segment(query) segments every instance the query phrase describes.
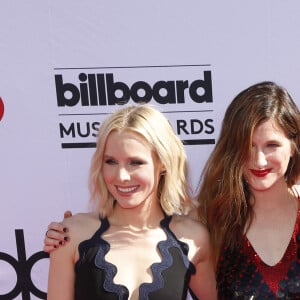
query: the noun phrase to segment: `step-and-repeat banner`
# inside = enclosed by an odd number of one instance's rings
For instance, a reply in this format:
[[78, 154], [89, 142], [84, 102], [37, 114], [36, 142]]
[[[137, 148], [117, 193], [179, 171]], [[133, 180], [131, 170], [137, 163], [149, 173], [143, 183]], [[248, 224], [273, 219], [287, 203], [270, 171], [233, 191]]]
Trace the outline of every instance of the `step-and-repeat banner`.
[[86, 211], [89, 197], [87, 186], [88, 170], [98, 128], [105, 117], [123, 105], [147, 101], [164, 113], [185, 145], [190, 165], [190, 184], [196, 189], [203, 166], [217, 139], [224, 111], [231, 100], [239, 91], [259, 81], [272, 80], [286, 87], [300, 106], [300, 5], [298, 1], [261, 0], [243, 1], [147, 1], [73, 1], [34, 1], [2, 0], [0, 4], [0, 193], [1, 200], [0, 219], [0, 299], [46, 299], [47, 279], [49, 259], [42, 249], [45, 230], [50, 220], [60, 220], [65, 210], [70, 209], [74, 212]]

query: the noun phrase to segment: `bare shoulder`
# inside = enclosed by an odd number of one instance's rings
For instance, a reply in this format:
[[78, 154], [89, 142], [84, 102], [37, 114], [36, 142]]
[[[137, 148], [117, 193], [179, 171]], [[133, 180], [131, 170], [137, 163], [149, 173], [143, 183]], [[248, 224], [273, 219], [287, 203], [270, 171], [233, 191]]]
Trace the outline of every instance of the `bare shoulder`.
[[82, 241], [91, 237], [95, 231], [99, 228], [100, 224], [100, 220], [98, 215], [95, 213], [79, 213], [64, 219], [62, 223], [69, 229], [69, 233], [71, 241], [73, 240], [73, 242], [78, 243]]
[[192, 218], [189, 216], [174, 216], [172, 220], [172, 229], [178, 239], [189, 239], [193, 240], [196, 244], [200, 244], [202, 245], [208, 243], [209, 243], [209, 233], [205, 225], [199, 221], [194, 218]]
[[210, 260], [212, 254], [211, 247], [210, 236], [208, 230], [205, 225], [198, 221], [188, 216], [174, 216], [170, 225], [171, 229], [179, 240], [188, 244], [189, 248], [188, 256], [191, 261], [196, 265], [201, 262], [208, 261]]
[[78, 213], [71, 216], [72, 217], [64, 218], [64, 219], [62, 223], [68, 226], [80, 226], [83, 224], [91, 223], [99, 221], [99, 218], [96, 213], [90, 212], [88, 213]]

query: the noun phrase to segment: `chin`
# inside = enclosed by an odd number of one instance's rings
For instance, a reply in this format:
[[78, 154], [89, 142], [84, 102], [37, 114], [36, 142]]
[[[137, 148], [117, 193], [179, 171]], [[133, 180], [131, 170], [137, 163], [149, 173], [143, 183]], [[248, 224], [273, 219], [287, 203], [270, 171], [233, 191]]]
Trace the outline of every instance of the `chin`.
[[141, 204], [139, 203], [134, 203], [119, 201], [121, 202], [117, 201], [118, 204], [121, 208], [126, 209], [132, 209], [137, 207]]
[[272, 185], [267, 183], [257, 182], [257, 180], [248, 180], [248, 185], [251, 190], [256, 191], [263, 191], [269, 189]]

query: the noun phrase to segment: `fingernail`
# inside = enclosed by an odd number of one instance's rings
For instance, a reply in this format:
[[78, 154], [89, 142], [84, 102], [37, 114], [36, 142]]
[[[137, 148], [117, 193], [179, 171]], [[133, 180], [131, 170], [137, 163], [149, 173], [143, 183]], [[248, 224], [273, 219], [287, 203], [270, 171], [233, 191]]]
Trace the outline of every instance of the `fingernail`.
[[62, 245], [64, 243], [61, 241], [59, 241], [59, 245]]
[[63, 229], [63, 232], [65, 232], [65, 234], [68, 230], [65, 226]]
[[55, 246], [54, 244], [54, 248], [57, 248], [56, 244]]
[[64, 238], [65, 241], [68, 241], [69, 239], [66, 235]]

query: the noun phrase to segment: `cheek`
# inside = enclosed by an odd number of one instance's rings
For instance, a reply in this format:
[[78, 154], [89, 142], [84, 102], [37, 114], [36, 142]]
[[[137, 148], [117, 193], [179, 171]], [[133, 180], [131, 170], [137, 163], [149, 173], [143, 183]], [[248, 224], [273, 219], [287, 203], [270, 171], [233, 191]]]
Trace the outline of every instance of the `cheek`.
[[282, 157], [285, 159], [282, 159], [282, 167], [284, 170], [285, 172], [287, 170], [289, 162], [291, 158], [289, 155], [284, 156], [286, 157]]
[[135, 174], [133, 174], [133, 179], [134, 177], [136, 181], [137, 179], [140, 183], [144, 183], [147, 184], [151, 182], [153, 182], [153, 174], [146, 171], [142, 171], [144, 172], [139, 172]]
[[280, 164], [282, 168], [287, 168], [291, 155], [291, 152], [287, 151], [281, 151], [271, 156], [271, 158], [270, 159], [279, 166]]
[[102, 173], [103, 179], [107, 189], [111, 195], [114, 195], [115, 191], [114, 186], [115, 180], [111, 170], [109, 171], [105, 170], [104, 169]]
[[150, 185], [148, 186], [153, 186], [157, 180], [156, 178], [157, 176], [153, 171], [153, 170], [148, 169], [150, 170], [144, 170], [143, 172], [139, 172], [139, 174], [136, 174], [136, 175], [135, 179], [139, 181], [141, 184]]
[[107, 185], [111, 183], [114, 179], [115, 176], [113, 171], [110, 167], [110, 169], [104, 167], [102, 171], [102, 174], [104, 181]]

